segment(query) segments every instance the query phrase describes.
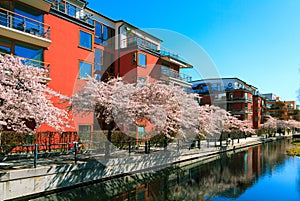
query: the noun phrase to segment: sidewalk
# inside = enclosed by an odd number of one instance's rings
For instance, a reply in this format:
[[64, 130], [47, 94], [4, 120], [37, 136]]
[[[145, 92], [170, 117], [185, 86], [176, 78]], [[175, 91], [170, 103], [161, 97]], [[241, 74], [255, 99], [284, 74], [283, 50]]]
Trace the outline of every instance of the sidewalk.
[[[27, 196], [36, 195], [50, 191], [61, 190], [65, 188], [71, 188], [75, 186], [83, 186], [98, 181], [107, 180], [141, 172], [156, 171], [174, 165], [173, 167], [180, 168], [192, 163], [199, 162], [204, 163], [218, 158], [220, 153], [229, 153], [232, 151], [242, 150], [248, 146], [252, 146], [266, 142], [276, 140], [283, 137], [278, 136], [266, 139], [261, 137], [254, 136], [244, 139], [240, 139], [239, 144], [237, 139], [232, 142], [227, 146], [215, 147], [213, 142], [209, 143], [202, 141], [200, 148], [191, 149], [185, 144], [180, 150], [174, 146], [168, 146], [167, 149], [162, 149], [159, 151], [152, 151], [148, 154], [140, 152], [129, 154], [126, 150], [115, 152], [116, 156], [105, 160], [104, 154], [92, 155], [85, 155], [83, 154], [78, 157], [77, 164], [74, 160], [74, 155], [71, 154], [39, 159], [37, 167], [33, 168], [33, 159], [15, 160], [2, 163], [2, 167], [0, 167], [0, 200], [11, 199]], [[225, 140], [221, 143], [225, 146]]]
[[[239, 149], [245, 147], [252, 146], [263, 143], [267, 141], [273, 141], [281, 137], [292, 137], [292, 135], [287, 135], [281, 136], [277, 135], [276, 137], [265, 138], [263, 137], [253, 136], [245, 138], [238, 139], [234, 139], [226, 143], [226, 141], [222, 141], [222, 147], [219, 141], [211, 141], [201, 140], [200, 148], [196, 147], [200, 145], [196, 144], [194, 148], [189, 148], [188, 144], [181, 146], [179, 151], [176, 144], [169, 144], [166, 150], [170, 152], [177, 152], [181, 158], [178, 160], [184, 160], [184, 161], [196, 158], [200, 158], [224, 152]], [[38, 158], [38, 165], [40, 166], [56, 164], [62, 165], [75, 163], [75, 155], [71, 154], [62, 155], [58, 154], [50, 157]], [[25, 159], [19, 159], [0, 162], [0, 172], [3, 172], [12, 169], [33, 168], [33, 158], [29, 158]], [[144, 151], [144, 147], [140, 147], [140, 152], [134, 152], [128, 155], [128, 150], [118, 150], [110, 154], [112, 158], [120, 158], [133, 157], [141, 155], [145, 155]], [[91, 160], [104, 160], [104, 153], [100, 154], [79, 154], [76, 156], [78, 162], [83, 162]], [[165, 150], [162, 148], [151, 147], [150, 155]]]

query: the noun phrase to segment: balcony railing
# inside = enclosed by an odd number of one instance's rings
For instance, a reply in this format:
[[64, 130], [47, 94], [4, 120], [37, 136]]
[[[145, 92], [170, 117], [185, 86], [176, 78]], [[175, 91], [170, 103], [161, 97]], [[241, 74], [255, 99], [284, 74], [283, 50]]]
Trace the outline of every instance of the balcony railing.
[[162, 68], [161, 71], [162, 74], [166, 76], [178, 79], [186, 82], [190, 82], [192, 79], [192, 77], [186, 74], [178, 72], [178, 71], [172, 69], [165, 67], [167, 68]]
[[38, 68], [45, 69], [45, 73], [46, 72], [44, 76], [47, 78], [51, 77], [50, 76], [50, 63], [44, 62], [37, 60], [21, 57], [0, 52], [1, 55], [12, 56], [18, 58], [19, 58], [22, 63], [23, 64], [27, 66], [30, 66]]
[[234, 97], [236, 98], [228, 98], [227, 101], [230, 102], [252, 102], [252, 99], [250, 98], [238, 97]]
[[4, 26], [8, 28], [12, 28], [22, 32], [26, 33], [47, 39], [50, 39], [50, 26], [41, 22], [38, 21], [19, 14], [5, 9], [4, 8], [0, 8], [0, 25]]
[[121, 48], [133, 47], [138, 46], [142, 47], [146, 49], [154, 51], [162, 55], [163, 56], [168, 56], [179, 59], [179, 55], [176, 52], [168, 50], [168, 49], [158, 45], [146, 40], [139, 37], [127, 37], [127, 38], [122, 40], [121, 43]]
[[67, 15], [80, 20], [91, 25], [94, 25], [94, 22], [91, 17], [92, 17], [92, 14], [89, 13], [84, 10], [83, 8], [79, 7], [78, 6], [67, 1], [61, 0], [47, 0], [52, 3], [52, 4], [51, 8], [63, 13]]

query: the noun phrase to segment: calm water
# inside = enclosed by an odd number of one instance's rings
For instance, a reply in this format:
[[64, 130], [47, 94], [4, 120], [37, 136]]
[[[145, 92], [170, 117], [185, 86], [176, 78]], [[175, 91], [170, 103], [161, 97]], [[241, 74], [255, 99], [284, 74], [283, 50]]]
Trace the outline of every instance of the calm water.
[[217, 160], [204, 164], [195, 164], [182, 168], [172, 167], [156, 172], [133, 175], [122, 178], [70, 190], [38, 198], [33, 200], [64, 200], [68, 201], [81, 200], [139, 200], [143, 201], [162, 200], [197, 200], [230, 201], [234, 200], [243, 201], [300, 201], [300, 157], [288, 157], [284, 152], [289, 148], [290, 143], [286, 141], [279, 141], [251, 148], [235, 153], [228, 153], [224, 154]]

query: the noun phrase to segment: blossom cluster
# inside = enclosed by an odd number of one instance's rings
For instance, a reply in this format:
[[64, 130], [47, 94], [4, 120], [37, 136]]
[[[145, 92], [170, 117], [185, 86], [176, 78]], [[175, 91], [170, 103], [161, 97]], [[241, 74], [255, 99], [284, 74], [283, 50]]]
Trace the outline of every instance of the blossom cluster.
[[42, 124], [46, 124], [57, 130], [62, 130], [67, 125], [68, 113], [63, 109], [57, 107], [53, 104], [62, 98], [62, 95], [50, 89], [46, 84], [45, 76], [47, 73], [45, 69], [43, 69], [25, 65], [22, 59], [9, 55], [0, 55], [0, 130], [12, 130], [18, 132], [32, 132]]
[[155, 133], [161, 133], [169, 138], [175, 135], [182, 137], [189, 137], [199, 135], [204, 137], [208, 135], [219, 137], [222, 132], [230, 132], [234, 131], [249, 132], [255, 131], [249, 127], [249, 122], [241, 121], [234, 117], [225, 110], [215, 106], [200, 106], [198, 102], [198, 95], [191, 93], [187, 93], [181, 86], [177, 86], [173, 84], [166, 84], [158, 81], [154, 82], [145, 81], [136, 83], [126, 83], [120, 78], [113, 79], [107, 82], [100, 82], [90, 77], [83, 89], [73, 96], [72, 101], [73, 112], [81, 114], [95, 112], [98, 118], [104, 118], [107, 124], [114, 123], [114, 127], [124, 131], [143, 122], [143, 124], [150, 125], [148, 132]]

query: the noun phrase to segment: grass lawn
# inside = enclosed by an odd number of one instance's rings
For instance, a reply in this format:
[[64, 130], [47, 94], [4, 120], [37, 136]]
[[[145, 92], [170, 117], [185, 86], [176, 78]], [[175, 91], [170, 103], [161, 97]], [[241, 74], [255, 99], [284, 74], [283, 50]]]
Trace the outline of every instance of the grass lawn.
[[297, 147], [287, 150], [287, 154], [291, 156], [300, 156], [300, 141], [296, 141], [291, 143]]

